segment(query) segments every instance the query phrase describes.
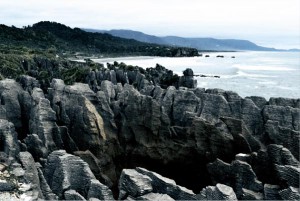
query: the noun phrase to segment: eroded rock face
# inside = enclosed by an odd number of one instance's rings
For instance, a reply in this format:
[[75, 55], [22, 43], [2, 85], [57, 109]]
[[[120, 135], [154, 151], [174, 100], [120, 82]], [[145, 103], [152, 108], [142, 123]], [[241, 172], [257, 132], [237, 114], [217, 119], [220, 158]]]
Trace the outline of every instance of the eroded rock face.
[[45, 165], [44, 175], [47, 182], [52, 190], [60, 199], [64, 199], [64, 191], [69, 190], [74, 190], [78, 193], [85, 198], [93, 198], [103, 199], [108, 197], [112, 199], [112, 194], [108, 188], [103, 186], [95, 177], [88, 165], [88, 164], [81, 160], [80, 158], [73, 155], [69, 154], [62, 150], [58, 150], [60, 151], [55, 151], [50, 154]]
[[1, 152], [6, 156], [1, 157], [1, 160], [15, 160], [17, 157], [19, 153], [19, 148], [17, 135], [18, 135], [16, 131], [15, 132], [14, 124], [6, 120], [2, 119], [0, 119], [0, 152]]
[[237, 198], [232, 188], [228, 186], [222, 184], [218, 184], [215, 186], [209, 186], [204, 189], [200, 192], [200, 195], [198, 195], [199, 199], [204, 200], [237, 200]]
[[24, 178], [26, 182], [26, 183], [30, 184], [33, 196], [32, 194], [32, 196], [36, 198], [44, 198], [43, 194], [40, 187], [40, 181], [38, 171], [35, 165], [34, 159], [33, 159], [32, 155], [28, 152], [20, 152], [19, 157], [22, 164], [24, 171], [25, 169]]
[[38, 137], [42, 142], [45, 147], [46, 150], [50, 153], [53, 151], [58, 149], [58, 148], [54, 140], [56, 140], [58, 145], [62, 144], [62, 140], [55, 136], [55, 132], [58, 132], [58, 127], [56, 123], [57, 119], [56, 118], [56, 114], [52, 109], [50, 105], [50, 101], [47, 99], [43, 98], [39, 98], [35, 96], [33, 96], [36, 101], [36, 103], [33, 107], [31, 111], [31, 116], [29, 124], [30, 132], [36, 134], [37, 134]]
[[140, 173], [133, 169], [124, 169], [122, 172], [120, 179], [119, 186], [120, 191], [119, 198], [120, 199], [125, 199], [129, 196], [134, 197], [138, 197], [144, 195], [153, 191], [152, 184], [151, 186], [152, 179], [149, 177]]
[[52, 88], [50, 94], [50, 98], [53, 108], [56, 113], [59, 122], [67, 126], [69, 130], [70, 136], [73, 139], [80, 150], [84, 150], [88, 149], [97, 154], [98, 150], [101, 145], [105, 141], [107, 136], [103, 127], [103, 120], [97, 111], [95, 107], [88, 98], [92, 100], [96, 100], [96, 96], [93, 91], [91, 91], [88, 85], [79, 83], [72, 86], [65, 86], [62, 80], [53, 80], [52, 85], [51, 83]]
[[247, 162], [236, 160], [234, 161], [230, 164], [225, 163], [221, 160], [217, 160], [213, 163], [208, 164], [208, 170], [211, 175], [213, 179], [213, 183], [224, 183], [230, 186], [234, 187], [234, 189], [237, 194], [237, 198], [242, 198], [245, 193], [245, 189], [250, 190], [254, 192], [262, 192], [263, 188], [262, 182], [258, 181], [256, 175], [249, 164]]
[[[277, 199], [297, 198], [299, 194], [299, 139], [299, 100], [278, 98], [267, 101], [259, 97], [248, 97], [244, 99], [234, 92], [215, 89], [194, 89], [171, 86], [166, 89], [152, 84], [161, 82], [159, 76], [150, 80], [139, 72], [131, 72], [108, 70], [101, 72], [89, 72], [89, 84], [76, 83], [71, 86], [65, 85], [62, 80], [54, 79], [48, 94], [44, 94], [34, 79], [24, 75], [20, 80], [20, 84], [12, 80], [0, 80], [0, 95], [1, 99], [0, 114], [0, 165], [13, 169], [15, 176], [31, 183], [29, 190], [33, 196], [48, 199], [112, 199], [111, 187], [115, 196], [124, 199], [158, 200], [199, 199]], [[16, 161], [24, 166], [13, 167], [12, 163]], [[189, 190], [180, 186], [185, 186], [194, 190]], [[2, 158], [10, 159], [3, 163]], [[193, 76], [188, 71], [186, 76]], [[168, 179], [158, 174], [173, 178]], [[120, 192], [116, 187], [118, 183]]]
[[[95, 157], [100, 159], [101, 163], [99, 163], [105, 178], [107, 175], [108, 177], [106, 185], [111, 185], [111, 179], [116, 185], [117, 179], [117, 175], [113, 161], [113, 157], [120, 155], [118, 141], [116, 140], [117, 136], [116, 126], [113, 119], [113, 115], [109, 108], [109, 101], [114, 97], [104, 98], [108, 93], [113, 93], [114, 88], [110, 88], [111, 91], [107, 90], [102, 92], [106, 95], [101, 97], [92, 91], [87, 84], [77, 83], [71, 86], [64, 85], [63, 81], [54, 79], [51, 84], [51, 88], [49, 94], [52, 107], [56, 113], [58, 125], [65, 125], [69, 134], [65, 137], [69, 139], [70, 143], [65, 143], [68, 145], [71, 152], [78, 151], [84, 151], [89, 150]], [[101, 113], [106, 117], [105, 122], [103, 119]], [[114, 86], [108, 84], [106, 86]]]
[[164, 197], [170, 197], [175, 200], [196, 200], [196, 195], [192, 191], [180, 186], [176, 185], [175, 181], [164, 177], [156, 173], [147, 170], [143, 168], [138, 168], [134, 169], [123, 169], [119, 183], [120, 194], [119, 195], [119, 199], [125, 199], [128, 197], [135, 199], [141, 198], [143, 196], [151, 196], [148, 194], [152, 193], [156, 193], [156, 196], [150, 194], [155, 197], [159, 194], [164, 195], [168, 195]]
[[28, 92], [23, 90], [21, 86], [14, 80], [9, 79], [5, 79], [0, 81], [0, 103], [1, 101], [0, 110], [0, 119], [5, 119], [13, 123], [14, 126], [19, 135], [19, 138], [22, 139], [25, 137], [28, 131], [28, 127], [29, 115], [31, 107], [31, 98]]

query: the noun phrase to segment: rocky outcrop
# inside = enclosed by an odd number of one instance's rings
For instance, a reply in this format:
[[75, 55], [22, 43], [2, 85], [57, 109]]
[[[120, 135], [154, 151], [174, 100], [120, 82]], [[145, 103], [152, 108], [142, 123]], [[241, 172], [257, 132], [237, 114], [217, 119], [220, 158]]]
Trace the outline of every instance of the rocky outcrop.
[[209, 186], [203, 189], [198, 196], [198, 199], [203, 200], [237, 200], [237, 198], [232, 188], [228, 186], [222, 184], [218, 184], [215, 186]]
[[[87, 84], [78, 83], [72, 86], [66, 86], [62, 80], [52, 80], [51, 87], [49, 90], [49, 97], [52, 107], [56, 114], [58, 124], [63, 125], [67, 127], [67, 134], [64, 138], [68, 139], [68, 141], [62, 140], [65, 144], [64, 147], [69, 147], [68, 151], [74, 152], [75, 151], [84, 151], [88, 150], [97, 158], [99, 158], [101, 162], [97, 164], [100, 165], [102, 172], [115, 182], [117, 181], [117, 177], [114, 163], [112, 158], [119, 154], [118, 150], [119, 148], [118, 141], [116, 140], [117, 136], [116, 127], [112, 114], [109, 108], [109, 101], [111, 97], [113, 100], [112, 94], [115, 90], [112, 87], [109, 91], [107, 87], [112, 85], [103, 85], [106, 90], [101, 92], [106, 93], [105, 97], [110, 94], [109, 98], [101, 99], [105, 96], [100, 97], [100, 94], [96, 94], [91, 90]], [[107, 179], [107, 185], [111, 185], [109, 179]], [[105, 118], [106, 116], [105, 122], [102, 117], [102, 113]]]
[[70, 192], [66, 194], [65, 190], [74, 190], [82, 196], [87, 199], [91, 198], [106, 199], [113, 199], [111, 191], [97, 180], [87, 164], [78, 157], [68, 154], [64, 151], [60, 150], [61, 151], [55, 151], [50, 154], [45, 165], [44, 175], [46, 180], [53, 192], [57, 195], [59, 199], [67, 199], [65, 196], [69, 197], [74, 196], [76, 197], [76, 193], [70, 193]]
[[0, 119], [0, 153], [2, 152], [1, 160], [6, 160], [7, 162], [12, 161], [16, 159], [19, 153], [18, 138], [16, 130], [15, 132], [14, 124], [6, 120], [2, 119]]
[[183, 75], [185, 76], [181, 76], [179, 79], [179, 86], [183, 87], [192, 88], [196, 88], [197, 84], [197, 80], [194, 80], [194, 74], [192, 70], [193, 69], [188, 68], [187, 69], [183, 71]]
[[195, 194], [190, 190], [180, 186], [175, 183], [175, 181], [164, 177], [154, 172], [149, 171], [143, 168], [138, 168], [134, 169], [124, 169], [122, 172], [119, 183], [120, 194], [119, 195], [119, 199], [134, 200], [158, 200], [162, 199], [171, 200], [237, 200], [236, 196], [232, 188], [228, 186], [222, 184], [218, 184], [215, 186], [209, 186], [203, 189], [199, 194]]
[[40, 187], [40, 181], [38, 171], [35, 165], [34, 159], [33, 159], [32, 155], [28, 152], [20, 152], [19, 156], [22, 166], [24, 170], [24, 179], [26, 183], [30, 185], [30, 188], [32, 192], [31, 196], [36, 199], [38, 198], [42, 198], [43, 199], [44, 197]]
[[269, 103], [270, 105], [281, 106], [287, 107], [288, 106], [294, 108], [300, 108], [300, 100], [298, 99], [294, 99], [284, 98], [278, 97], [280, 98], [270, 98]]
[[[208, 170], [212, 178], [213, 183], [224, 183], [230, 185], [228, 186], [233, 186], [238, 198], [244, 198], [245, 200], [245, 193], [250, 191], [257, 192], [262, 192], [263, 188], [263, 186], [261, 182], [257, 180], [256, 174], [254, 172], [251, 167], [247, 162], [236, 160], [234, 161], [230, 164], [225, 163], [221, 160], [217, 160], [213, 163], [208, 164]], [[246, 199], [248, 199], [247, 196]]]
[[281, 196], [279, 194], [280, 186], [276, 185], [265, 184], [264, 187], [264, 199], [267, 200], [280, 200], [281, 198]]
[[67, 126], [71, 135], [71, 137], [77, 145], [80, 150], [84, 150], [88, 149], [97, 154], [98, 147], [106, 140], [106, 134], [104, 129], [103, 120], [97, 111], [95, 107], [90, 101], [97, 98], [94, 92], [89, 89], [88, 85], [78, 83], [72, 86], [65, 86], [61, 80], [53, 80], [52, 84], [52, 88], [50, 91], [50, 99], [53, 108], [60, 123]]
[[279, 192], [280, 195], [283, 200], [298, 200], [300, 199], [300, 195], [299, 188], [298, 189], [293, 187], [288, 187], [290, 188], [284, 189], [280, 191]]
[[36, 78], [26, 75], [21, 75], [19, 79], [19, 82], [22, 87], [24, 90], [30, 92], [28, 93], [32, 93], [33, 89], [36, 88], [40, 88], [40, 86], [39, 82]]
[[[159, 196], [169, 197], [175, 200], [196, 200], [196, 195], [192, 191], [180, 186], [177, 186], [174, 180], [167, 179], [156, 173], [147, 170], [142, 168], [138, 168], [136, 169], [124, 169], [122, 172], [119, 183], [120, 194], [119, 195], [119, 199], [125, 199], [128, 197], [132, 199], [137, 199], [143, 196], [150, 194], [155, 197]], [[156, 196], [153, 194], [154, 192]], [[154, 198], [157, 199], [159, 198]]]
[[31, 107], [31, 98], [28, 92], [23, 90], [19, 83], [18, 83], [14, 80], [9, 79], [5, 79], [5, 80], [0, 81], [0, 119], [5, 119], [11, 122], [14, 126], [19, 135], [19, 139], [23, 139], [26, 135], [28, 132], [28, 127], [29, 115]]
[[[55, 150], [57, 150], [62, 142], [59, 136], [55, 136], [58, 132], [58, 127], [56, 123], [56, 113], [52, 109], [50, 105], [50, 101], [44, 97], [44, 95], [40, 89], [34, 88], [32, 96], [34, 100], [34, 104], [31, 112], [29, 124], [29, 129], [31, 133], [36, 134], [36, 136], [29, 136], [29, 138], [24, 140], [27, 142], [27, 146], [31, 148], [38, 147], [40, 140], [42, 143], [41, 150], [45, 150], [50, 153]], [[40, 156], [44, 158], [48, 156], [48, 153], [42, 153]], [[36, 153], [33, 150], [32, 153]], [[56, 144], [55, 141], [53, 141], [56, 140]]]
[[134, 197], [138, 197], [151, 192], [153, 191], [153, 188], [151, 184], [152, 180], [151, 178], [145, 175], [141, 174], [135, 170], [133, 169], [124, 169], [122, 172], [120, 179], [119, 188], [120, 190], [119, 199], [125, 199], [129, 196]]
[[[114, 65], [108, 70], [91, 70], [86, 80], [88, 84], [78, 83], [67, 85], [61, 80], [53, 79], [47, 91], [40, 89], [36, 79], [23, 75], [19, 80], [20, 84], [13, 80], [0, 80], [0, 169], [12, 175], [16, 182], [22, 183], [26, 186], [25, 194], [34, 198], [53, 199], [94, 199], [105, 200], [117, 198], [130, 200], [134, 199], [143, 200], [222, 199], [226, 200], [245, 199], [295, 199], [299, 194], [299, 140], [300, 116], [299, 100], [291, 99], [273, 98], [268, 101], [260, 97], [252, 97], [242, 98], [234, 92], [217, 89], [202, 89], [178, 84], [180, 79], [159, 65], [147, 71], [133, 67]], [[20, 187], [10, 182], [1, 182], [3, 188], [16, 190]], [[192, 81], [193, 72], [187, 70], [183, 75]]]

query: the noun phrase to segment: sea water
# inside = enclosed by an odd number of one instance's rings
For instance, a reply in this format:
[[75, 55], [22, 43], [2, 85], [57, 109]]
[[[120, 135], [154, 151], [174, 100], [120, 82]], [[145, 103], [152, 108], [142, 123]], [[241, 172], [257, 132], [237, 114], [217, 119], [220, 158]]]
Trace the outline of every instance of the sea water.
[[[195, 75], [220, 76], [220, 78], [206, 77], [195, 77], [198, 83], [197, 87], [206, 88], [218, 88], [237, 92], [241, 97], [252, 96], [261, 96], [267, 99], [271, 97], [300, 98], [300, 52], [219, 52], [217, 53], [204, 53], [202, 57], [183, 57], [179, 58], [157, 57], [135, 57], [109, 58], [94, 60], [97, 62], [104, 63], [116, 61], [125, 63], [128, 65], [135, 65], [146, 68], [147, 67], [154, 67], [157, 63], [162, 65], [180, 75], [182, 75], [182, 71], [189, 67], [193, 70]], [[224, 58], [216, 57], [219, 55], [225, 56]], [[205, 57], [205, 55], [209, 55], [209, 57]]]

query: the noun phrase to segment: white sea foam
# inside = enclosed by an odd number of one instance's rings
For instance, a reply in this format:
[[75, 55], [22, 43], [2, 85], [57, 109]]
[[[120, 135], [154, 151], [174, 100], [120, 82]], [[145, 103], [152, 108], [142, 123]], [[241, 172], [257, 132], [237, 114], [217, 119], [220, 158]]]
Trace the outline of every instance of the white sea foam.
[[[265, 97], [267, 99], [271, 97], [279, 97], [300, 98], [300, 64], [299, 53], [285, 52], [230, 52], [225, 53], [205, 53], [211, 56], [208, 58], [202, 57], [180, 58], [152, 57], [139, 57], [117, 58], [108, 58], [94, 61], [105, 63], [116, 61], [125, 63], [129, 65], [137, 65], [141, 67], [154, 67], [158, 63], [168, 68], [178, 75], [182, 75], [183, 70], [187, 68], [192, 68], [195, 75], [221, 76], [220, 78], [204, 77], [196, 77], [198, 83], [198, 87], [213, 88], [220, 88], [226, 90], [236, 91], [242, 97], [254, 95]], [[224, 55], [224, 58], [217, 58], [215, 57], [220, 54]], [[235, 58], [231, 58], [231, 56], [235, 56]]]
[[273, 78], [278, 76], [267, 75], [263, 74], [259, 74], [247, 73], [239, 70], [237, 73], [237, 76], [247, 77], [254, 78]]
[[251, 65], [240, 64], [236, 64], [232, 66], [235, 67], [241, 70], [259, 71], [296, 71], [297, 69], [290, 68], [286, 67], [270, 66]]
[[277, 76], [262, 74], [247, 73], [243, 71], [239, 70], [237, 71], [235, 72], [237, 73], [230, 75], [221, 75], [220, 74], [221, 78], [228, 79], [230, 79], [238, 77], [251, 78], [276, 78]]

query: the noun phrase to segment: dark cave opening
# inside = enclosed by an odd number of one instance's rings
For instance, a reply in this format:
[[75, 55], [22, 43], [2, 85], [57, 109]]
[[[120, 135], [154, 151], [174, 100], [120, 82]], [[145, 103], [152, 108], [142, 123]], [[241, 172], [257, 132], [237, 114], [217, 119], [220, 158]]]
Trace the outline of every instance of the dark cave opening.
[[204, 158], [200, 158], [195, 155], [186, 156], [185, 160], [179, 160], [173, 161], [166, 163], [160, 160], [155, 160], [148, 157], [143, 156], [139, 155], [132, 155], [127, 157], [127, 163], [124, 168], [131, 168], [133, 169], [137, 167], [141, 167], [146, 169], [157, 173], [167, 178], [172, 179], [176, 182], [176, 184], [187, 188], [191, 190], [196, 194], [197, 194], [205, 187], [212, 184], [206, 165], [209, 161]]
[[4, 148], [4, 143], [5, 145], [4, 141], [4, 137], [3, 139], [2, 135], [0, 135], [0, 152], [4, 152], [5, 151]]

